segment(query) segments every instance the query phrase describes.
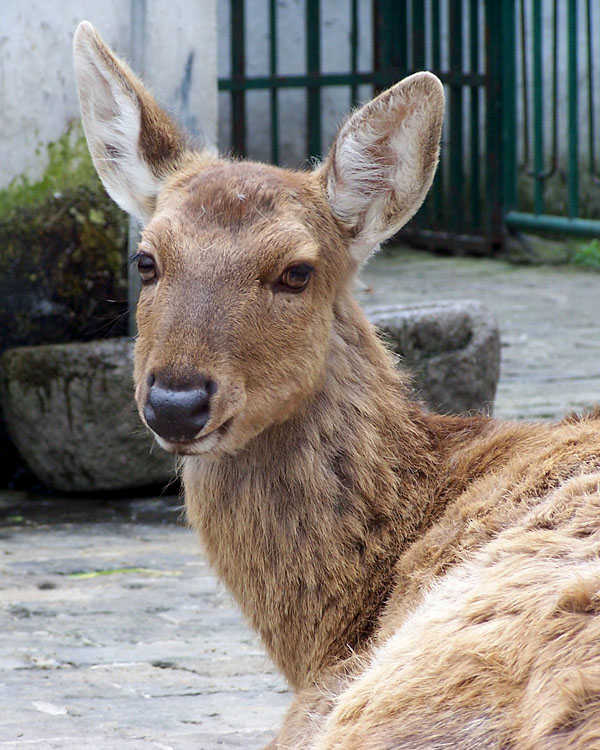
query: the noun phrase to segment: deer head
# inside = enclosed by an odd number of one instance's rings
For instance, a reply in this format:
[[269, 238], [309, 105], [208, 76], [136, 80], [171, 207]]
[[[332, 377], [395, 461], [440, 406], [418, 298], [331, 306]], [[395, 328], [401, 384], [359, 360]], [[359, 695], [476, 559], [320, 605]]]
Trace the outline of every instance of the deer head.
[[141, 417], [167, 451], [213, 457], [238, 450], [260, 432], [291, 417], [320, 386], [328, 368], [328, 353], [339, 311], [350, 303], [353, 275], [380, 243], [394, 234], [418, 210], [434, 177], [444, 106], [442, 85], [433, 74], [419, 73], [406, 78], [354, 113], [343, 125], [324, 163], [312, 171], [291, 171], [261, 164], [220, 159], [211, 151], [194, 148], [131, 71], [108, 49], [90, 23], [82, 22], [75, 35], [74, 54], [84, 127], [95, 166], [111, 198], [145, 225], [136, 260], [143, 284], [137, 311], [138, 331], [134, 377], [136, 400]]

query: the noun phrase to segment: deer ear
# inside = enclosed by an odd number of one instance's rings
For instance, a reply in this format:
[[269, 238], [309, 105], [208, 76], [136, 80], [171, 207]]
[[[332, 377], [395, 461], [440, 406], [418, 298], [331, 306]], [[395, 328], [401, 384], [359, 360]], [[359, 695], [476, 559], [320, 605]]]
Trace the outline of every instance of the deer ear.
[[185, 138], [126, 64], [119, 60], [105, 44], [92, 25], [84, 21], [79, 25], [74, 38], [74, 61], [84, 130], [95, 167], [107, 191], [117, 204], [143, 224], [147, 222], [153, 213], [158, 192], [164, 179], [176, 166], [185, 150]]
[[410, 76], [384, 92], [353, 114], [342, 127], [323, 167], [328, 199], [333, 213], [349, 230], [353, 236], [350, 249], [357, 262], [362, 263], [379, 244], [397, 232], [419, 209], [432, 182], [437, 164], [444, 109], [444, 95], [441, 83], [433, 74], [422, 72]]

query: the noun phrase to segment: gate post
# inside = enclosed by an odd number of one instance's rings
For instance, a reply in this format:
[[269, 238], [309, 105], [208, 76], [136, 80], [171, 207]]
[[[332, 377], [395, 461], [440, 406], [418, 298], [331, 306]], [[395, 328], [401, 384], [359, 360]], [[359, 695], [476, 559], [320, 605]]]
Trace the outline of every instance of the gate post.
[[373, 68], [377, 75], [375, 90], [378, 93], [396, 83], [407, 75], [407, 4], [408, 0], [374, 0], [373, 7]]
[[485, 0], [486, 100], [486, 154], [487, 232], [491, 251], [496, 252], [503, 248], [506, 238], [505, 214], [515, 205], [516, 173], [516, 16], [514, 0]]

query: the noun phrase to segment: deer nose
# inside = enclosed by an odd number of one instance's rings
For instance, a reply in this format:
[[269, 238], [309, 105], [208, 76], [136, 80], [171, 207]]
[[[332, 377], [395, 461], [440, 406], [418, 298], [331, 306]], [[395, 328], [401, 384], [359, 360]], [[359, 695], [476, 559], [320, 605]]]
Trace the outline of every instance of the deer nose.
[[166, 387], [150, 376], [149, 381], [150, 387], [144, 409], [144, 417], [149, 427], [162, 438], [171, 442], [182, 443], [191, 442], [205, 426], [209, 417], [209, 407], [210, 397], [215, 388], [210, 381], [204, 381], [200, 387], [192, 387], [177, 389]]

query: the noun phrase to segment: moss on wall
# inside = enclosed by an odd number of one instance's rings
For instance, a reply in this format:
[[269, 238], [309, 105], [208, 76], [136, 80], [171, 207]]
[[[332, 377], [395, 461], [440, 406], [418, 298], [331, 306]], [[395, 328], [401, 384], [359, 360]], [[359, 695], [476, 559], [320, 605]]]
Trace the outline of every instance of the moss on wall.
[[[86, 141], [81, 126], [77, 123], [72, 123], [58, 141], [46, 145], [46, 159], [47, 165], [41, 177], [33, 182], [25, 176], [16, 176], [7, 188], [0, 190], [0, 220], [4, 220], [22, 208], [38, 206], [52, 196], [57, 196], [70, 189], [76, 189], [82, 185], [97, 186], [98, 180], [87, 147]], [[38, 158], [42, 157], [39, 149], [37, 153]]]
[[107, 196], [95, 174], [82, 133], [78, 128], [72, 128], [60, 140], [48, 146], [48, 166], [39, 181], [31, 182], [24, 178], [15, 179], [8, 188], [0, 191], [0, 352], [9, 346], [82, 340], [124, 334], [127, 290], [126, 248], [127, 244], [127, 218]]

